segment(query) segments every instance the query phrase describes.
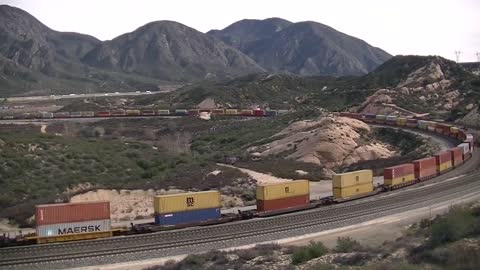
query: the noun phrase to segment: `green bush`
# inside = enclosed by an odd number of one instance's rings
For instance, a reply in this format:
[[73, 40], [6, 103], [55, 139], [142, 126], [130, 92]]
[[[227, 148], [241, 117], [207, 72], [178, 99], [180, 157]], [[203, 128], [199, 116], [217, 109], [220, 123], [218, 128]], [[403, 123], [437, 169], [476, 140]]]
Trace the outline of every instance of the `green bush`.
[[360, 243], [355, 240], [350, 238], [351, 237], [339, 237], [337, 240], [335, 251], [339, 253], [348, 253], [356, 251], [361, 251], [364, 249], [363, 248]]
[[316, 258], [320, 257], [328, 253], [328, 249], [320, 242], [311, 242], [308, 246], [302, 247], [300, 247], [292, 253], [292, 263], [296, 265], [297, 265], [310, 260]]
[[476, 219], [472, 214], [471, 210], [465, 208], [455, 207], [450, 210], [447, 214], [441, 217], [432, 224], [431, 229], [431, 235], [429, 240], [429, 244], [432, 248], [443, 244], [456, 241], [464, 237], [469, 235], [474, 232], [476, 223]]

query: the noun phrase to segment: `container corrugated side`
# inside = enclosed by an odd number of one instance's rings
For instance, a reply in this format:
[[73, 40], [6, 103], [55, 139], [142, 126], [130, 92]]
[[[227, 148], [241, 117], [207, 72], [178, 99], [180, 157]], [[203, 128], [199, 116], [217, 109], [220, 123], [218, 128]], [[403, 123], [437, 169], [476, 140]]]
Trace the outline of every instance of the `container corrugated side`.
[[437, 174], [437, 170], [435, 157], [427, 157], [429, 158], [424, 158], [419, 160], [415, 160], [413, 161], [414, 167], [414, 173], [416, 178], [423, 179], [431, 177]]
[[413, 172], [410, 174], [398, 177], [386, 179], [384, 179], [384, 184], [387, 186], [393, 186], [397, 185], [411, 182], [415, 180], [416, 179], [414, 174]]
[[463, 149], [460, 147], [456, 147], [451, 149], [450, 150], [452, 161], [453, 166], [457, 166], [463, 163]]
[[309, 195], [302, 195], [298, 196], [279, 199], [271, 200], [257, 200], [257, 211], [268, 211], [284, 209], [292, 207], [295, 207], [309, 204]]
[[221, 208], [221, 199], [219, 191], [205, 191], [203, 192], [194, 192], [174, 194], [157, 196], [154, 197], [154, 212], [162, 214], [165, 213], [172, 213], [179, 212], [202, 209], [217, 208]]
[[333, 191], [334, 198], [339, 199], [349, 198], [350, 197], [357, 196], [368, 193], [373, 191], [373, 183], [367, 183], [369, 184], [365, 184], [348, 187], [342, 188], [334, 188]]
[[166, 213], [162, 214], [158, 213], [155, 214], [155, 224], [164, 225], [166, 226], [183, 225], [194, 223], [203, 222], [217, 219], [221, 217], [221, 213], [220, 208], [211, 208], [207, 209], [201, 209], [189, 211], [170, 213]]
[[470, 147], [469, 143], [462, 143], [457, 146], [460, 147], [462, 149], [463, 155], [466, 155], [470, 153]]
[[339, 188], [352, 186], [360, 184], [373, 183], [373, 174], [372, 170], [358, 170], [360, 171], [356, 171], [339, 174], [335, 174], [332, 179], [332, 184], [333, 188]]
[[36, 227], [36, 232], [38, 236], [43, 237], [63, 235], [71, 234], [88, 233], [106, 231], [111, 231], [111, 223], [110, 219], [105, 219], [103, 220], [94, 220], [81, 222], [63, 223], [56, 224], [40, 225]]
[[436, 164], [439, 165], [446, 162], [451, 161], [451, 155], [449, 151], [445, 151], [434, 155], [434, 156], [436, 160]]
[[445, 162], [441, 164], [437, 165], [437, 170], [440, 172], [446, 171], [447, 170], [451, 168], [452, 168], [452, 165], [451, 161], [447, 161], [449, 162]]
[[295, 181], [288, 181], [284, 182], [267, 184], [263, 184], [257, 185], [256, 192], [256, 200], [272, 200], [285, 198], [298, 196], [303, 195], [309, 195], [310, 191], [310, 184], [308, 180], [297, 180]]
[[384, 170], [384, 179], [391, 179], [401, 177], [407, 175], [414, 174], [414, 166], [411, 162], [407, 164], [403, 164], [386, 168]]
[[55, 224], [62, 223], [80, 222], [82, 221], [97, 220], [110, 219], [110, 203], [107, 201], [101, 201], [99, 202], [69, 203], [58, 204], [38, 205], [36, 206], [35, 219], [37, 225]]

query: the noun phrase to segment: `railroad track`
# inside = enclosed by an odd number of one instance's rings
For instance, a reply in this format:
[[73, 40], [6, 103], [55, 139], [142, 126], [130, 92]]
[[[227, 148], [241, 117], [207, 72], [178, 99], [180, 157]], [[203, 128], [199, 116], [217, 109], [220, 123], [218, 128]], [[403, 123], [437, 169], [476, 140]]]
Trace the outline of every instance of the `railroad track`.
[[347, 225], [382, 216], [417, 208], [423, 205], [440, 202], [468, 194], [475, 190], [480, 190], [480, 171], [458, 179], [439, 183], [433, 186], [410, 189], [351, 202], [273, 218], [254, 220], [208, 227], [201, 227], [172, 232], [162, 232], [153, 234], [115, 238], [84, 242], [10, 248], [0, 250], [0, 267], [7, 269], [48, 269], [86, 265], [92, 265], [117, 261], [127, 261], [133, 258], [140, 259], [182, 254], [211, 249], [284, 238], [288, 236], [299, 235]]

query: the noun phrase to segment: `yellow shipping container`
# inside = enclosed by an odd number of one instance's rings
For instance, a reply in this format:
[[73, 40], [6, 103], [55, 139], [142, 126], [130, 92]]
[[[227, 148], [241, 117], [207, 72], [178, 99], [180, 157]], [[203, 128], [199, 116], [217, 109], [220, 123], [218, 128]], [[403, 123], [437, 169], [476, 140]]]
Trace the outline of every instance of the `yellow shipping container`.
[[451, 161], [450, 161], [443, 163], [439, 165], [437, 165], [437, 171], [442, 172], [451, 168], [452, 166], [452, 165]]
[[366, 183], [368, 184], [364, 184], [353, 186], [341, 188], [334, 188], [333, 190], [334, 198], [337, 199], [342, 199], [360, 195], [374, 191], [373, 190], [373, 183]]
[[291, 181], [278, 183], [265, 184], [257, 185], [256, 192], [256, 200], [271, 200], [287, 198], [297, 196], [305, 195], [309, 195], [310, 191], [309, 182], [308, 180], [299, 180], [295, 181]]
[[397, 125], [401, 126], [405, 126], [407, 122], [407, 119], [405, 118], [397, 118]]
[[238, 114], [238, 110], [236, 109], [226, 109], [225, 112], [225, 114], [230, 115], [236, 115]]
[[154, 198], [154, 212], [162, 214], [180, 212], [194, 210], [214, 208], [221, 208], [221, 199], [219, 191], [205, 191], [203, 192], [195, 192], [175, 194], [156, 196]]
[[333, 183], [333, 188], [339, 188], [348, 187], [360, 184], [373, 183], [373, 174], [372, 170], [358, 170], [360, 171], [346, 172], [348, 173], [339, 174], [335, 174], [333, 177], [332, 185]]
[[459, 132], [459, 128], [457, 127], [453, 127], [453, 125], [450, 129], [450, 132], [454, 134], [458, 133]]
[[414, 174], [410, 174], [402, 177], [398, 177], [391, 179], [384, 179], [384, 184], [388, 186], [398, 185], [399, 184], [411, 182], [415, 180], [415, 178]]

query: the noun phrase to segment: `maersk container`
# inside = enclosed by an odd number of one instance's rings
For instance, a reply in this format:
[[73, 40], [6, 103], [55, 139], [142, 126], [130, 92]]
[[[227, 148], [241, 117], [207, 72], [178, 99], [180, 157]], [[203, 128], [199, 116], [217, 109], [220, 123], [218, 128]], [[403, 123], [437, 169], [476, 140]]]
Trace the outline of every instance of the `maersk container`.
[[408, 163], [386, 168], [384, 170], [384, 184], [388, 186], [393, 186], [405, 183], [411, 182], [415, 180], [414, 169], [414, 165], [410, 163]]
[[43, 237], [63, 235], [73, 234], [88, 233], [92, 233], [106, 231], [111, 231], [111, 219], [104, 219], [102, 220], [94, 220], [81, 222], [61, 223], [56, 224], [40, 225], [36, 227], [37, 236]]
[[435, 157], [428, 157], [423, 159], [415, 160], [413, 161], [415, 177], [416, 178], [421, 180], [433, 177], [437, 174], [436, 160]]
[[161, 213], [163, 214], [157, 213], [155, 215], [155, 224], [167, 226], [184, 225], [195, 223], [204, 222], [217, 219], [221, 217], [221, 213], [220, 208], [210, 208], [208, 209], [201, 209], [188, 211], [169, 213]]
[[362, 184], [348, 187], [340, 188], [334, 188], [333, 190], [333, 194], [335, 199], [345, 199], [351, 197], [360, 196], [369, 193], [373, 191], [373, 183], [369, 183], [365, 184]]
[[288, 208], [301, 206], [306, 205], [308, 205], [310, 201], [309, 195], [307, 194], [303, 195], [278, 199], [268, 200], [258, 200], [256, 201], [257, 205], [257, 211], [268, 211], [279, 210]]
[[310, 191], [309, 180], [297, 180], [295, 181], [289, 181], [274, 183], [265, 184], [261, 184], [257, 185], [256, 192], [256, 200], [272, 200], [298, 196], [305, 195], [309, 195]]
[[37, 226], [40, 225], [67, 223], [80, 222], [94, 220], [99, 220], [110, 219], [110, 203], [107, 201], [99, 201], [95, 202], [71, 203], [39, 205], [36, 206], [35, 219]]
[[356, 171], [339, 174], [336, 174], [333, 176], [332, 183], [333, 188], [339, 188], [348, 187], [356, 185], [369, 183], [373, 183], [373, 174], [372, 170], [358, 170], [360, 171]]
[[219, 191], [205, 191], [203, 192], [195, 192], [183, 193], [166, 195], [154, 196], [154, 212], [157, 213], [163, 214], [181, 212], [193, 210], [216, 208], [221, 208], [221, 199]]

